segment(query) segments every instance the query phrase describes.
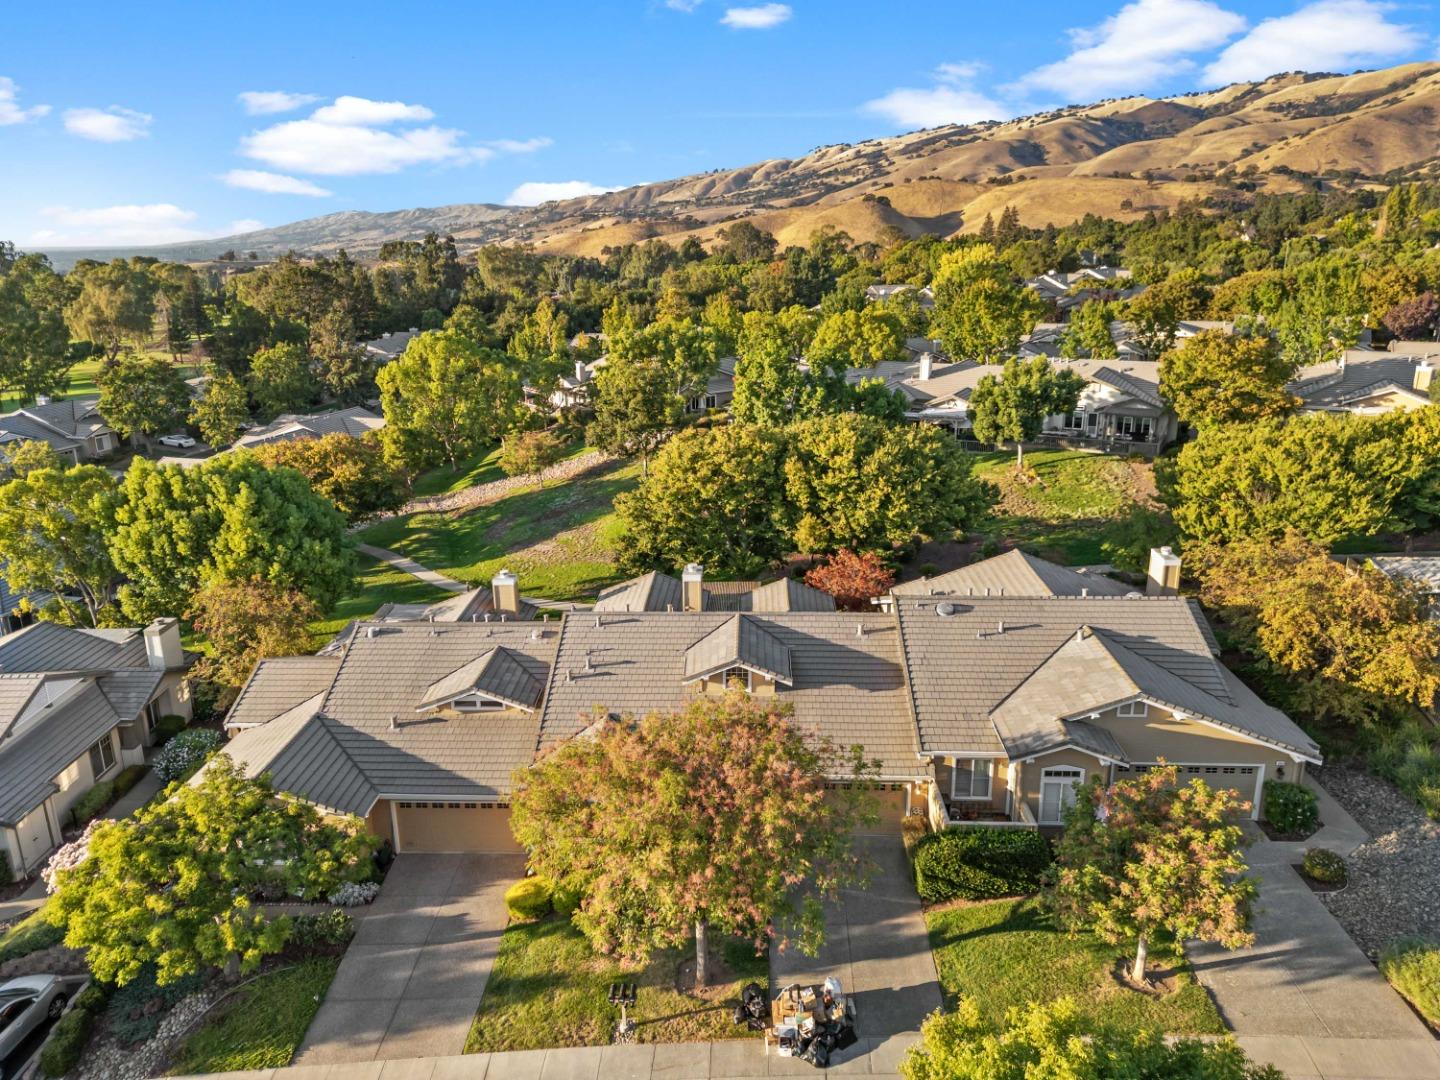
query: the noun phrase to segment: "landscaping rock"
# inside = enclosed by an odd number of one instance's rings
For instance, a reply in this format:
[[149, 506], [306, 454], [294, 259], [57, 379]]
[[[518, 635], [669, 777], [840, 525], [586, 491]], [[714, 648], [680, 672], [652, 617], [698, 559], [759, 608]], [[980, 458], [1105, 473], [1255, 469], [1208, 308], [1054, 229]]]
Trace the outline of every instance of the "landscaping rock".
[[181, 999], [161, 1021], [154, 1037], [130, 1049], [122, 1048], [107, 1037], [92, 1043], [75, 1075], [78, 1080], [143, 1080], [161, 1074], [172, 1049], [172, 1043], [200, 1017], [215, 999], [218, 991], [207, 989]]
[[[517, 490], [530, 488], [536, 484], [536, 477], [532, 475], [505, 478], [472, 486], [458, 491], [414, 498], [394, 513], [381, 515], [374, 520], [423, 512], [439, 513], [469, 510], [495, 502]], [[613, 456], [596, 450], [591, 450], [547, 467], [541, 474], [545, 483], [569, 480], [591, 470], [599, 468], [615, 460]]]
[[66, 948], [62, 945], [55, 945], [0, 964], [0, 980], [34, 974], [88, 975], [84, 950]]
[[1440, 939], [1440, 892], [1435, 887], [1440, 878], [1440, 824], [1430, 819], [1404, 795], [1385, 781], [1358, 770], [1342, 767], [1327, 767], [1316, 771], [1316, 779], [1373, 837], [1349, 856], [1349, 885], [1341, 891], [1321, 895], [1322, 901], [1367, 955], [1376, 960], [1385, 947], [1398, 938], [1418, 935]]

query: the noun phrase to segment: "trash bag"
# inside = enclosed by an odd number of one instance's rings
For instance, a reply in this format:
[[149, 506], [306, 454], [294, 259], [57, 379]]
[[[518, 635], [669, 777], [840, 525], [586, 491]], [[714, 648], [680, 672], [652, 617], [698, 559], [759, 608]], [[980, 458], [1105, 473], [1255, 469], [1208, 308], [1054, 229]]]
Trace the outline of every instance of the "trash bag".
[[801, 1055], [802, 1059], [820, 1068], [827, 1068], [830, 1060], [830, 1050], [825, 1044], [824, 1037], [818, 1037], [811, 1040], [805, 1052]]

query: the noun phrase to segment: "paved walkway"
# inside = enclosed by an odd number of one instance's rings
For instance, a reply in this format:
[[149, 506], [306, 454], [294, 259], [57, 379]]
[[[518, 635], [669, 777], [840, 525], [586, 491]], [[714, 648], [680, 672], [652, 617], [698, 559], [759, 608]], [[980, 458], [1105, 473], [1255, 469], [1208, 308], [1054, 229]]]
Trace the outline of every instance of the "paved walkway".
[[391, 868], [377, 901], [359, 912], [357, 932], [294, 1060], [297, 1066], [336, 1066], [335, 1077], [356, 1075], [355, 1063], [461, 1053], [488, 979], [506, 919], [503, 893], [523, 872], [523, 856], [401, 854]]
[[866, 890], [846, 890], [838, 901], [827, 904], [827, 936], [818, 956], [811, 958], [793, 949], [782, 952], [771, 950], [772, 985], [776, 990], [792, 982], [817, 983], [829, 976], [838, 976], [845, 992], [855, 998], [858, 1036], [880, 1040], [905, 1032], [916, 1032], [925, 1018], [943, 1005], [941, 992], [920, 903], [910, 877], [901, 839], [898, 835], [861, 836], [859, 846], [876, 865], [876, 874]]
[[1253, 1058], [1275, 1064], [1292, 1080], [1335, 1080], [1355, 1078], [1394, 1080], [1434, 1080], [1440, 1076], [1440, 1045], [1294, 870], [1307, 846], [1324, 846], [1347, 854], [1366, 838], [1364, 832], [1335, 801], [1320, 789], [1322, 830], [1304, 844], [1257, 842], [1249, 851], [1250, 862], [1261, 884], [1254, 927], [1258, 939], [1253, 947], [1231, 952], [1212, 945], [1193, 945], [1189, 951], [1198, 979], [1212, 994], [1224, 1020]]
[[470, 586], [432, 570], [415, 561], [390, 550], [359, 542], [356, 549], [370, 557], [388, 564], [427, 583], [444, 590], [457, 593], [469, 591]]

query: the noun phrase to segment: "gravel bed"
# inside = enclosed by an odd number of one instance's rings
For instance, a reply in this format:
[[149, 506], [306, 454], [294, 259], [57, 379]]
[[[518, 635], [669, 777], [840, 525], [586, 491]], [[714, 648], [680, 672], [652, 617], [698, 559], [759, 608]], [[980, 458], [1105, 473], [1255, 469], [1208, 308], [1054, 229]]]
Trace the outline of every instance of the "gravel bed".
[[1440, 822], [1433, 821], [1392, 785], [1362, 771], [1343, 767], [1328, 767], [1314, 771], [1315, 778], [1373, 837], [1348, 857], [1349, 883], [1343, 890], [1320, 895], [1322, 901], [1367, 955], [1376, 960], [1387, 945], [1399, 938], [1416, 935], [1440, 939]]
[[207, 989], [181, 999], [161, 1021], [154, 1037], [129, 1050], [106, 1038], [91, 1044], [78, 1071], [73, 1074], [76, 1080], [143, 1080], [158, 1075], [165, 1065], [174, 1040], [209, 1007], [220, 991]]

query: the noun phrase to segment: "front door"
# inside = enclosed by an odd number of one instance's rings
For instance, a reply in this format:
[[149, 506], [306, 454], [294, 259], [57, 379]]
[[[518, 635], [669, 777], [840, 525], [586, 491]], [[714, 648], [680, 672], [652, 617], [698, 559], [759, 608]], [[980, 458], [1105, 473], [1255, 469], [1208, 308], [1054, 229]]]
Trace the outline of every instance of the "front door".
[[1045, 768], [1042, 773], [1040, 792], [1040, 810], [1038, 819], [1040, 824], [1058, 825], [1063, 823], [1065, 811], [1074, 805], [1076, 788], [1084, 781], [1084, 771], [1078, 768], [1066, 766]]

